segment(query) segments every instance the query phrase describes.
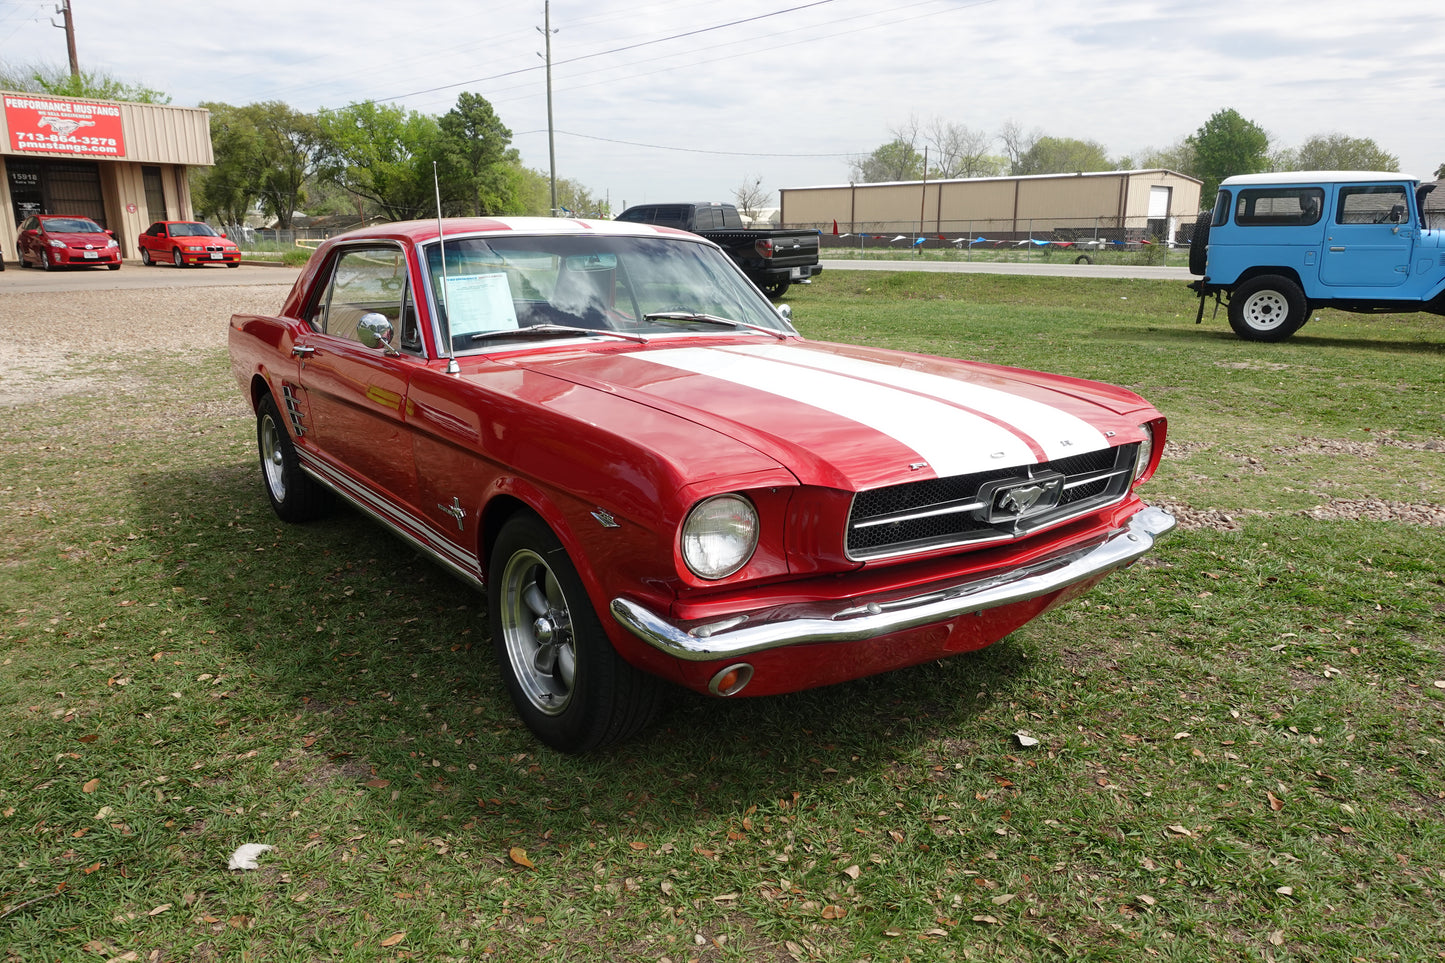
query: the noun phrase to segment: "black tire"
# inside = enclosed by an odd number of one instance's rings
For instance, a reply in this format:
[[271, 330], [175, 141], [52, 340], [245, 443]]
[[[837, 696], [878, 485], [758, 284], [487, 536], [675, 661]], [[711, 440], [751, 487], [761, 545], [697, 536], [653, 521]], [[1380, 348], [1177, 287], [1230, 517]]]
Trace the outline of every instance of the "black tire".
[[178, 247], [173, 249], [172, 262], [176, 268], [185, 268], [185, 263], [183, 257]]
[[111, 271], [116, 271], [120, 269], [121, 265], [119, 261], [115, 263], [107, 265], [107, 269]]
[[544, 743], [564, 753], [583, 753], [627, 738], [649, 725], [657, 715], [662, 690], [659, 680], [632, 667], [617, 655], [606, 635], [574, 567], [557, 537], [539, 517], [525, 511], [508, 518], [491, 549], [487, 588], [489, 621], [494, 651], [505, 684], [522, 721]]
[[144, 266], [154, 266], [155, 263], [151, 256], [149, 249], [143, 247], [140, 252], [140, 260]]
[[232, 261], [226, 263], [226, 267], [231, 268], [238, 268], [240, 265], [239, 261]]
[[295, 523], [308, 521], [322, 515], [330, 504], [329, 491], [301, 469], [296, 450], [285, 423], [272, 396], [267, 394], [257, 408], [257, 441], [264, 488], [275, 514], [284, 521]]
[[1076, 257], [1074, 261], [1075, 264], [1092, 264], [1093, 260], [1089, 255], [1081, 254]]
[[1300, 287], [1289, 279], [1281, 276], [1266, 275], [1251, 279], [1239, 285], [1231, 294], [1228, 306], [1229, 322], [1236, 334], [1243, 339], [1262, 342], [1276, 342], [1284, 340], [1305, 324], [1310, 312], [1308, 301]]
[[28, 262], [25, 258], [22, 250], [21, 250], [17, 244], [17, 263], [21, 269], [28, 269], [30, 266]]
[[791, 284], [791, 279], [783, 278], [785, 279], [771, 280], [767, 281], [760, 285], [760, 289], [769, 299], [774, 300], [782, 298], [788, 290]]
[[1206, 210], [1200, 212], [1195, 223], [1191, 239], [1188, 262], [1188, 266], [1192, 275], [1205, 276], [1207, 260], [1207, 248], [1212, 220], [1212, 211]]

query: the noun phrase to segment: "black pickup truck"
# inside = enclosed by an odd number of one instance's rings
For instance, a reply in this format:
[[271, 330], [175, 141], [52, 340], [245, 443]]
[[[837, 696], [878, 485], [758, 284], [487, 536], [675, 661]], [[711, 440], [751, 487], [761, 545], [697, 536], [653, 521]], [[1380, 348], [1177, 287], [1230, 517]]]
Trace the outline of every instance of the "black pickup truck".
[[617, 220], [671, 227], [695, 233], [719, 245], [767, 296], [774, 299], [781, 298], [793, 282], [807, 283], [823, 270], [819, 264], [819, 235], [817, 231], [779, 229], [749, 229], [744, 227], [736, 206], [729, 204], [703, 202], [646, 204], [629, 207], [618, 216]]

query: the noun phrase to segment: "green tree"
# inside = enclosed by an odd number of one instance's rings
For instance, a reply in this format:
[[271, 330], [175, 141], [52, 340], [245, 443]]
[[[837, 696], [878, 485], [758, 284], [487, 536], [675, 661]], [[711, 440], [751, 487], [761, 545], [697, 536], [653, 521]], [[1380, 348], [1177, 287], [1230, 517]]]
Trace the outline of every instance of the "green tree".
[[1393, 172], [1399, 170], [1399, 158], [1381, 149], [1372, 139], [1351, 137], [1337, 133], [1314, 135], [1298, 148], [1281, 152], [1272, 165], [1274, 170], [1325, 171], [1351, 170]]
[[40, 64], [10, 69], [0, 69], [0, 89], [30, 93], [42, 93], [57, 96], [161, 104], [169, 104], [171, 99], [169, 95], [138, 83], [123, 81], [104, 73], [81, 71], [78, 76], [72, 76], [67, 66]]
[[464, 212], [473, 215], [515, 213], [516, 198], [506, 171], [508, 161], [514, 159], [515, 152], [509, 150], [512, 133], [498, 118], [491, 104], [479, 95], [463, 91], [454, 107], [440, 119], [441, 143], [446, 178], [450, 187], [460, 194]]
[[1201, 197], [1210, 204], [1223, 178], [1239, 174], [1262, 173], [1269, 167], [1269, 137], [1262, 128], [1242, 116], [1232, 108], [1219, 110], [1209, 118], [1187, 142], [1195, 157], [1195, 169], [1191, 173], [1203, 181]]
[[916, 180], [923, 176], [923, 157], [910, 143], [900, 137], [879, 147], [866, 157], [852, 161], [853, 179], [860, 183], [871, 183]]
[[1093, 141], [1043, 136], [1035, 140], [1025, 153], [1021, 155], [1013, 166], [1013, 173], [1019, 175], [1070, 173], [1090, 171], [1106, 171], [1115, 168], [1103, 145]]
[[261, 172], [264, 166], [260, 134], [243, 108], [223, 103], [207, 103], [200, 105], [209, 111], [210, 133], [214, 155], [214, 166], [193, 168], [190, 174], [193, 197], [197, 212], [202, 217], [214, 217], [226, 224], [242, 224], [253, 209], [260, 196]]
[[[324, 145], [321, 174], [325, 179], [377, 205], [389, 220], [403, 220], [435, 215], [434, 170], [439, 181], [441, 164], [444, 159], [444, 137], [437, 118], [399, 107], [367, 102], [332, 110], [322, 110], [317, 118]], [[450, 179], [442, 188], [445, 214], [459, 213], [469, 200], [470, 185]]]

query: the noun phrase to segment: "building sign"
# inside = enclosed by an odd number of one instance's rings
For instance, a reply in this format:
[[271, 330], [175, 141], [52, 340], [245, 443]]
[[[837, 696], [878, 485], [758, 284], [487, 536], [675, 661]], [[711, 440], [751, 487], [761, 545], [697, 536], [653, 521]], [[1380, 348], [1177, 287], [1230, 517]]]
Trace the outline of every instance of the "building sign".
[[120, 108], [116, 105], [47, 98], [39, 95], [27, 96], [6, 95], [4, 99], [5, 118], [10, 134], [10, 147], [17, 154], [61, 153], [120, 158], [125, 152]]

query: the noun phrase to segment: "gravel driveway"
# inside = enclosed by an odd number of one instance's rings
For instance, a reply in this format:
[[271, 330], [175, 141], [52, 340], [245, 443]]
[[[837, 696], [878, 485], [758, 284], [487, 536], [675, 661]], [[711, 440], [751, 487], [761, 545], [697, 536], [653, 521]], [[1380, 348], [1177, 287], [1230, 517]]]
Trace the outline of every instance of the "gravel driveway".
[[290, 283], [215, 287], [161, 287], [50, 292], [0, 290], [0, 405], [24, 404], [38, 399], [43, 385], [45, 395], [64, 394], [93, 383], [94, 365], [80, 363], [102, 355], [108, 358], [135, 352], [208, 351], [225, 347], [229, 317], [236, 312], [275, 313], [290, 291]]

